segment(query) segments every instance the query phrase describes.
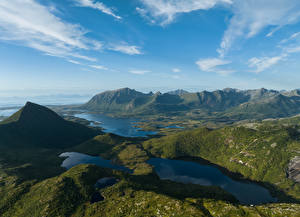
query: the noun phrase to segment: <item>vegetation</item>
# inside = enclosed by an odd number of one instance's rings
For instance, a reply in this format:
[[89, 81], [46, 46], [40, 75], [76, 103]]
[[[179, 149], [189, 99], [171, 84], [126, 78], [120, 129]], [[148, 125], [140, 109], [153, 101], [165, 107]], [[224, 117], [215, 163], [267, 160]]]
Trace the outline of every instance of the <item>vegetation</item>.
[[291, 126], [278, 123], [274, 124], [268, 122], [266, 123], [256, 124], [234, 127], [227, 127], [216, 130], [212, 130], [205, 128], [182, 132], [177, 134], [149, 140], [144, 142], [144, 148], [150, 152], [154, 156], [166, 158], [191, 157], [198, 157], [223, 167], [234, 173], [241, 174], [240, 176], [263, 183], [267, 187], [282, 201], [291, 201], [300, 199], [300, 185], [287, 178], [286, 172], [289, 161], [300, 152], [300, 135], [298, 125]]
[[[197, 185], [187, 185], [175, 183], [168, 181], [160, 181], [156, 176], [139, 176], [124, 174], [120, 172], [105, 169], [90, 165], [79, 165], [56, 177], [48, 179], [25, 188], [25, 190], [19, 193], [18, 201], [14, 201], [0, 209], [1, 216], [28, 216], [32, 217], [39, 216], [145, 216], [253, 216], [296, 216], [300, 208], [299, 204], [276, 204], [253, 207], [244, 206], [233, 203], [236, 200], [217, 187], [204, 187]], [[95, 189], [94, 185], [99, 178], [112, 176], [117, 177], [119, 182], [113, 186], [102, 189]], [[100, 193], [104, 199], [102, 201], [91, 203], [91, 199], [95, 193]], [[8, 190], [9, 186], [6, 185], [4, 189]], [[16, 188], [23, 188], [23, 185]]]
[[[299, 153], [299, 118], [288, 119], [246, 124], [214, 130], [203, 128], [171, 134], [160, 138], [146, 139], [121, 137], [111, 134], [100, 134], [94, 137], [99, 131], [95, 130], [64, 120], [49, 110], [33, 104], [27, 104], [23, 109], [4, 122], [0, 124], [0, 142], [0, 216], [8, 217], [15, 216], [29, 217], [40, 216], [175, 216], [285, 216], [298, 216], [300, 211], [299, 198], [299, 185], [286, 177], [285, 171], [289, 160]], [[174, 158], [183, 157], [187, 160], [197, 160], [201, 157], [222, 166], [219, 168], [228, 173], [235, 172], [245, 178], [249, 178], [260, 182], [273, 191], [282, 203], [269, 204], [251, 207], [240, 205], [233, 196], [218, 187], [206, 187], [198, 185], [184, 184], [160, 180], [150, 165], [145, 162], [152, 156]], [[67, 171], [60, 167], [62, 160], [58, 155], [67, 151], [75, 151], [92, 155], [99, 155], [116, 163], [124, 165], [134, 170], [133, 175], [91, 165], [81, 165], [74, 167]], [[96, 189], [94, 185], [98, 179], [104, 177], [116, 177], [119, 183], [102, 189]], [[100, 196], [98, 201], [92, 200], [96, 195]]]

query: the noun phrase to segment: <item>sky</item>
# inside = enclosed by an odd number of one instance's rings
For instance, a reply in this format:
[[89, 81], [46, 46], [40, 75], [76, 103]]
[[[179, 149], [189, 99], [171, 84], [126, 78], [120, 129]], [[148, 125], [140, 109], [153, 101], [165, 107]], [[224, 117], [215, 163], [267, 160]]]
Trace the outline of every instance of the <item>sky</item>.
[[49, 94], [88, 94], [125, 87], [134, 88], [141, 91], [164, 91], [176, 89], [184, 89], [192, 91], [222, 89], [228, 87], [242, 89], [264, 88], [282, 90], [296, 89], [300, 87], [300, 0], [294, 0], [0, 0], [0, 95]]

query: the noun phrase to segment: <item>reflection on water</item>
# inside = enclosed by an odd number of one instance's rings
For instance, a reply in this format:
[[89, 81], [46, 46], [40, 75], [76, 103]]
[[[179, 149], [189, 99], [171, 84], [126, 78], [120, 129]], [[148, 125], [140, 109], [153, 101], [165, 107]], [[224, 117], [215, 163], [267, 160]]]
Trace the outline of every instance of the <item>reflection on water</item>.
[[172, 125], [170, 126], [165, 127], [163, 128], [170, 129], [183, 129], [185, 128], [177, 125]]
[[88, 120], [89, 121], [93, 121], [93, 126], [97, 126], [98, 125], [94, 123], [99, 123], [98, 127], [99, 126], [105, 129], [104, 132], [111, 133], [113, 133], [120, 136], [129, 137], [145, 137], [149, 135], [155, 135], [156, 133], [157, 132], [149, 131], [143, 131], [136, 127], [135, 126], [137, 120], [132, 118], [115, 118], [111, 117], [101, 114], [96, 114], [82, 113], [80, 114], [73, 115], [76, 117]]
[[148, 161], [148, 163], [154, 166], [156, 172], [161, 179], [165, 179], [183, 183], [187, 183], [198, 184], [208, 186], [218, 186], [235, 196], [241, 203], [248, 204], [259, 204], [264, 203], [275, 202], [277, 199], [272, 197], [267, 189], [255, 183], [247, 181], [237, 181], [232, 179], [225, 175], [217, 168], [213, 166], [209, 165], [202, 165], [198, 163], [184, 161], [178, 160], [172, 160], [156, 158], [153, 158]]
[[126, 172], [130, 173], [133, 171], [123, 166], [118, 165], [114, 164], [109, 160], [106, 160], [100, 157], [89, 156], [89, 155], [73, 152], [64, 152], [66, 153], [62, 153], [59, 157], [67, 157], [63, 162], [61, 166], [67, 169], [69, 169], [77, 165], [82, 164], [92, 164], [100, 166], [100, 167], [109, 168]]
[[95, 185], [95, 188], [101, 189], [104, 188], [111, 186], [117, 183], [119, 181], [114, 177], [106, 177], [102, 178], [98, 180], [97, 181]]

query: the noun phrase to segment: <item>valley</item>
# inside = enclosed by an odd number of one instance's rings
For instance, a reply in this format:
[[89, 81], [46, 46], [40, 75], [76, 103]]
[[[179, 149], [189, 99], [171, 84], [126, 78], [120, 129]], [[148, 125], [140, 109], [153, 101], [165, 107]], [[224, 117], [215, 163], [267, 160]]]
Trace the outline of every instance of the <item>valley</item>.
[[[276, 119], [239, 121], [225, 126], [218, 123], [210, 128], [207, 123], [188, 121], [189, 117], [173, 118], [168, 113], [168, 119], [157, 119], [157, 122], [153, 121], [153, 115], [132, 117], [126, 115], [122, 117], [117, 115], [113, 119], [112, 114], [98, 116], [94, 109], [85, 114], [76, 112], [77, 107], [54, 107], [66, 120], [46, 107], [28, 102], [22, 109], [0, 123], [0, 210], [0, 216], [154, 216], [158, 215], [169, 216], [297, 216], [300, 210], [300, 184], [297, 179], [300, 169], [295, 160], [300, 152], [300, 117], [291, 117]], [[118, 181], [113, 185], [98, 189], [94, 187], [97, 180], [114, 176]], [[242, 186], [247, 183], [253, 185], [253, 191], [242, 190]], [[223, 187], [222, 178], [233, 185], [231, 188]], [[155, 159], [160, 159], [163, 163], [150, 163]], [[177, 169], [169, 169], [178, 162]], [[185, 168], [190, 168], [190, 173], [184, 173]], [[169, 161], [174, 159], [174, 164], [165, 164]], [[212, 177], [224, 177], [213, 181]], [[241, 190], [235, 189], [241, 184]], [[242, 194], [245, 199], [238, 199]], [[98, 201], [94, 198], [105, 198]], [[135, 129], [135, 125], [143, 129]], [[119, 124], [121, 128], [114, 129]], [[71, 156], [77, 156], [73, 161]], [[287, 175], [288, 169], [292, 175]], [[78, 118], [72, 119], [72, 115]], [[256, 202], [256, 198], [262, 200]]]

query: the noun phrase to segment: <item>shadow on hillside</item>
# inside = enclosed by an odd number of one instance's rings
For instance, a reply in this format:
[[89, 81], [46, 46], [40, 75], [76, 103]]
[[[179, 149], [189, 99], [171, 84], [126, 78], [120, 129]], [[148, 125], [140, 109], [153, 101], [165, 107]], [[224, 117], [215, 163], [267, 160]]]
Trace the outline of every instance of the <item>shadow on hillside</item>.
[[186, 184], [178, 183], [166, 180], [160, 180], [159, 177], [154, 174], [152, 175], [142, 175], [138, 176], [132, 175], [126, 175], [125, 179], [128, 181], [129, 185], [125, 187], [130, 187], [135, 190], [151, 191], [156, 193], [161, 194], [177, 199], [182, 200], [186, 198], [193, 198], [198, 199], [202, 198], [226, 201], [232, 203], [239, 203], [235, 197], [218, 187], [212, 186], [203, 186], [192, 184]]

